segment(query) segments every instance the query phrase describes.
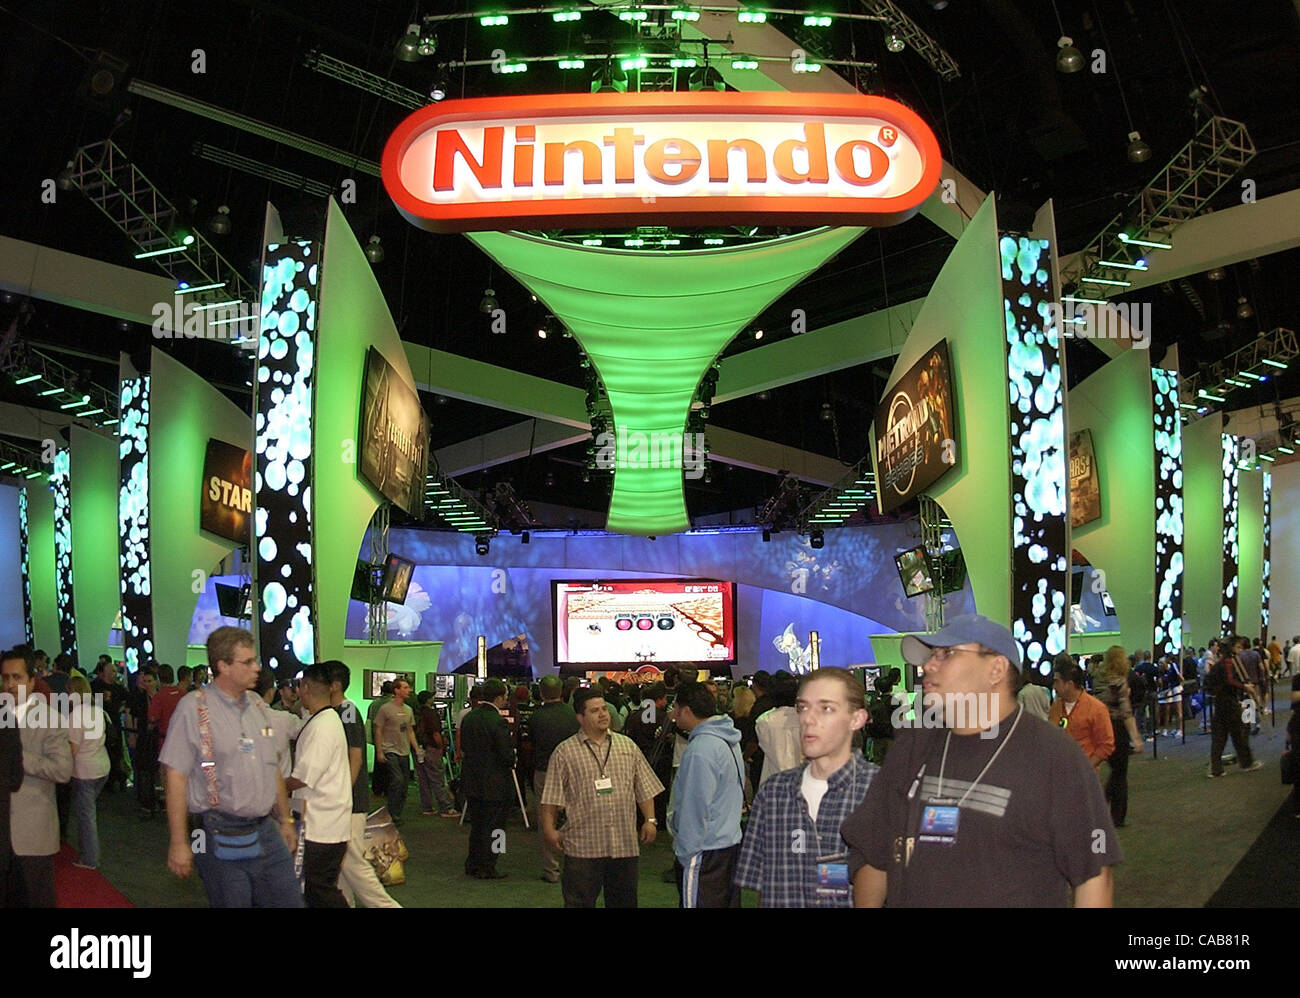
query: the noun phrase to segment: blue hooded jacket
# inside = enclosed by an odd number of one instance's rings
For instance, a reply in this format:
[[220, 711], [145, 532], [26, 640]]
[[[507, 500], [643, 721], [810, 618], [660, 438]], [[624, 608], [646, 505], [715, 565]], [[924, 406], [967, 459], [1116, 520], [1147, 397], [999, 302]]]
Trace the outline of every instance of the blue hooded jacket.
[[729, 716], [719, 715], [699, 723], [690, 733], [687, 747], [673, 785], [673, 810], [669, 822], [676, 857], [684, 863], [691, 856], [704, 851], [722, 849], [739, 844], [742, 840], [740, 819], [744, 800], [743, 783], [744, 763], [739, 747], [740, 735]]

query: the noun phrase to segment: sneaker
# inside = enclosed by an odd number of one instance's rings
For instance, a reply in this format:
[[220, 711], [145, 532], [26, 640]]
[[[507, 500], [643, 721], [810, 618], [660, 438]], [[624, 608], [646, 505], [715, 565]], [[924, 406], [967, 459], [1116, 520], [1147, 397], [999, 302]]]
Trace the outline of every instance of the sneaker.
[[1213, 779], [1218, 778], [1225, 776], [1225, 772], [1215, 773], [1211, 771], [1206, 774], [1207, 778]]
[[420, 814], [427, 816], [437, 816], [438, 812], [431, 810], [423, 810]]
[[[456, 810], [453, 809], [441, 812], [440, 816], [444, 818], [460, 818], [460, 812]], [[426, 813], [432, 814], [435, 812], [427, 812]]]
[[86, 870], [97, 870], [97, 866], [83, 863], [79, 860], [73, 862], [72, 865], [76, 868]]
[[1257, 759], [1249, 766], [1243, 769], [1244, 772], [1251, 772], [1259, 770], [1263, 768], [1264, 764], [1262, 761]]

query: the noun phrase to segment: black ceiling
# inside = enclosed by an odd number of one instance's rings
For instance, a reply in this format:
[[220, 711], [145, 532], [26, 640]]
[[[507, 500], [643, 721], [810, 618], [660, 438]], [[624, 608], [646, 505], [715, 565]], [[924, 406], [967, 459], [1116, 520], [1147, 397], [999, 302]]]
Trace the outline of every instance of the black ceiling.
[[[595, 53], [628, 44], [633, 30], [609, 14], [590, 10], [579, 23], [555, 25], [546, 14], [517, 18], [500, 30], [461, 20], [441, 27], [438, 56], [414, 64], [396, 61], [393, 46], [418, 15], [479, 8], [465, 3], [325, 2], [100, 3], [36, 0], [0, 6], [0, 165], [5, 179], [0, 233], [137, 268], [126, 239], [75, 191], [45, 205], [38, 194], [78, 147], [112, 135], [151, 180], [200, 224], [221, 204], [230, 205], [234, 231], [213, 241], [251, 278], [259, 254], [260, 222], [268, 198], [289, 214], [321, 205], [317, 198], [199, 159], [194, 144], [222, 147], [333, 187], [355, 179], [357, 203], [342, 206], [361, 241], [377, 233], [387, 253], [375, 269], [403, 338], [570, 385], [584, 383], [576, 340], [535, 335], [545, 310], [461, 237], [430, 236], [401, 220], [374, 177], [117, 89], [102, 102], [86, 99], [87, 82], [99, 51], [126, 61], [125, 79], [139, 78], [374, 160], [407, 110], [305, 68], [307, 53], [319, 51], [421, 92], [445, 75], [452, 97], [589, 89], [589, 75], [533, 63], [525, 74], [502, 76], [485, 67], [445, 73], [439, 58], [489, 58], [494, 47], [516, 54]], [[938, 12], [923, 0], [896, 0], [957, 59], [962, 77], [944, 84], [912, 50], [889, 54], [877, 25], [842, 22], [816, 37], [790, 19], [770, 18], [812, 51], [878, 63], [854, 79], [860, 88], [902, 99], [932, 122], [946, 158], [982, 189], [997, 191], [1011, 209], [1054, 199], [1062, 252], [1079, 249], [1193, 134], [1190, 89], [1203, 83], [1215, 111], [1245, 122], [1260, 153], [1246, 171], [1261, 198], [1300, 187], [1300, 23], [1291, 0], [1084, 0], [1056, 0], [1030, 0], [954, 0]], [[761, 344], [746, 331], [727, 349], [727, 356], [789, 335], [790, 308], [806, 309], [809, 329], [925, 295], [953, 241], [919, 217], [901, 226], [869, 233], [781, 299], [754, 323], [766, 332]], [[1178, 342], [1185, 374], [1278, 325], [1296, 328], [1300, 310], [1294, 275], [1300, 250], [1233, 265], [1218, 282], [1200, 274], [1148, 294], [1154, 303], [1153, 359]], [[842, 371], [714, 407], [712, 423], [853, 463], [865, 454], [867, 421], [881, 392], [884, 364]], [[115, 379], [116, 353], [152, 343], [147, 328], [37, 301], [22, 334], [106, 385]], [[602, 481], [581, 482], [582, 444], [465, 477], [469, 489], [508, 479], [525, 499], [603, 511], [607, 495]], [[688, 509], [696, 517], [761, 505], [779, 484], [773, 475], [718, 467], [709, 482], [688, 483]], [[517, 414], [426, 395], [436, 448], [521, 421]], [[246, 375], [241, 358], [224, 345], [178, 340], [165, 347], [243, 403]], [[1086, 56], [1104, 49], [1107, 72], [1060, 75], [1052, 64], [1062, 25]], [[1231, 400], [1237, 407], [1300, 395], [1299, 375], [1289, 375]], [[504, 338], [492, 335], [478, 302], [491, 286], [512, 320]], [[1070, 346], [1070, 378], [1075, 383], [1105, 360], [1089, 343]], [[1126, 135], [1139, 129], [1155, 153], [1143, 166], [1126, 162]], [[24, 388], [5, 385], [0, 400], [40, 405]], [[0, 331], [9, 325], [22, 302], [0, 303]], [[1224, 208], [1240, 200], [1236, 187], [1215, 203]], [[842, 0], [810, 6], [860, 10]], [[202, 49], [205, 72], [195, 72], [195, 50]], [[1237, 318], [1242, 296], [1255, 314]]]

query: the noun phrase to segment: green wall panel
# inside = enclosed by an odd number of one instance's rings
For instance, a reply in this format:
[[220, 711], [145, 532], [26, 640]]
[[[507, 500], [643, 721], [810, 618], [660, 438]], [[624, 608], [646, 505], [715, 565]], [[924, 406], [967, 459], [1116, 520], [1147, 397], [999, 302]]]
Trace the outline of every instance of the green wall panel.
[[[1155, 561], [1154, 504], [1154, 462], [1150, 359], [1147, 351], [1127, 349], [1068, 393], [1070, 431], [1091, 430], [1099, 480], [1101, 518], [1072, 529], [1073, 546], [1098, 570], [1105, 572], [1105, 584], [1117, 608], [1120, 641], [1129, 651], [1150, 647], [1155, 594], [1153, 568]], [[1071, 637], [1071, 650], [1077, 652], [1076, 637]]]
[[29, 564], [33, 625], [36, 647], [46, 650], [53, 657], [60, 649], [56, 595], [53, 508], [53, 497], [45, 480], [35, 480], [28, 484]]
[[1009, 626], [1011, 546], [1010, 459], [1002, 287], [996, 213], [992, 197], [986, 199], [947, 259], [928, 295], [889, 378], [891, 385], [941, 339], [948, 339], [954, 382], [954, 402], [959, 443], [957, 464], [929, 490], [948, 515], [964, 553], [977, 611]]
[[79, 664], [84, 668], [92, 668], [97, 656], [107, 650], [111, 628], [120, 606], [118, 539], [118, 447], [116, 439], [105, 437], [74, 425], [71, 429], [71, 462], [70, 466], [73, 579]]
[[213, 437], [247, 450], [252, 450], [252, 419], [197, 373], [155, 348], [151, 357], [151, 384], [153, 419], [150, 435], [150, 500], [154, 535], [151, 552], [156, 659], [177, 666], [186, 662], [189, 631], [203, 582], [238, 544], [201, 530], [199, 525], [204, 459], [208, 440]]
[[1253, 640], [1260, 632], [1263, 580], [1263, 491], [1262, 470], [1246, 471], [1242, 470], [1239, 479], [1239, 583], [1237, 631]]

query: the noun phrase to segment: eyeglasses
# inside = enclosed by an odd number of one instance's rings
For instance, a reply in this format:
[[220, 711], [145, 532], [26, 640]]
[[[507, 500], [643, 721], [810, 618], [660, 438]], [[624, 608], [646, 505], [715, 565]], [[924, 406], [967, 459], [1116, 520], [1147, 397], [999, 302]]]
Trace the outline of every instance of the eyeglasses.
[[927, 661], [932, 660], [942, 663], [957, 653], [964, 653], [977, 655], [983, 657], [990, 657], [1001, 653], [981, 650], [977, 648], [973, 649], [954, 646], [949, 647], [935, 646], [930, 649], [930, 655]]
[[234, 664], [240, 666], [244, 666], [252, 664], [256, 664], [260, 661], [257, 656], [240, 659], [235, 661]]

